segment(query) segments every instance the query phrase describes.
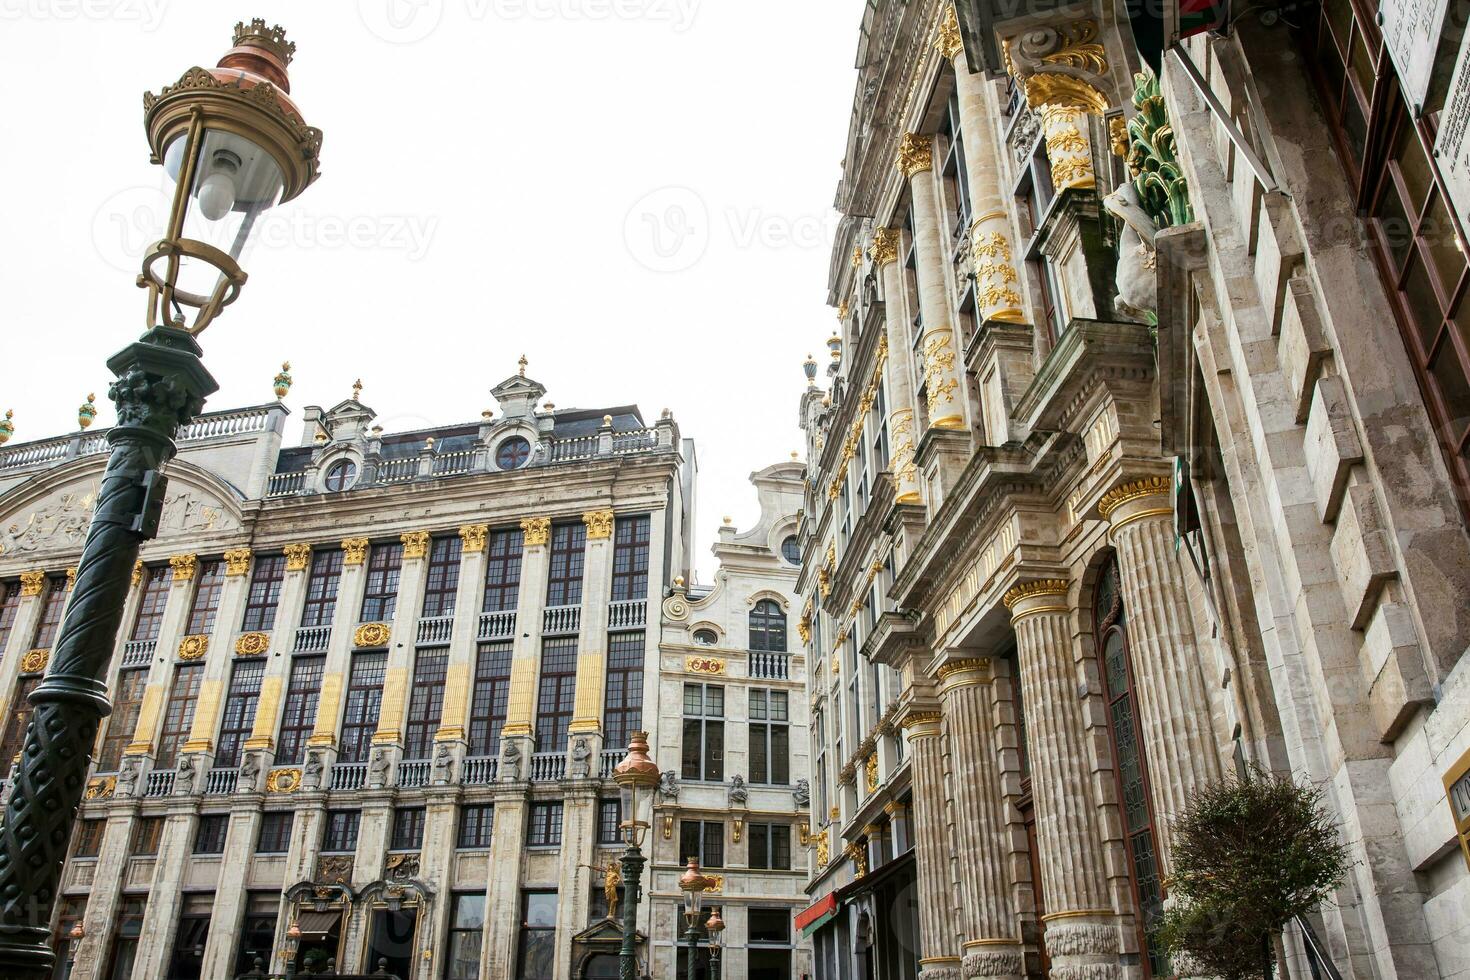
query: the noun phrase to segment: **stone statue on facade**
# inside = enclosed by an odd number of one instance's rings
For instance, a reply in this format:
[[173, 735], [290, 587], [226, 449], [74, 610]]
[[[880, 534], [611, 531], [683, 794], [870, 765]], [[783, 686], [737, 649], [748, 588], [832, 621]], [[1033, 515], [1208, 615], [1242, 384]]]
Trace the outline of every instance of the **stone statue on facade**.
[[386, 751], [380, 748], [373, 751], [368, 765], [368, 785], [372, 788], [381, 788], [386, 786], [390, 764]]
[[748, 799], [748, 790], [743, 776], [736, 774], [732, 776], [731, 783], [728, 789], [728, 802], [730, 806], [746, 806]]
[[500, 770], [502, 780], [514, 781], [520, 779], [520, 752], [517, 741], [513, 739], [505, 739]]
[[302, 787], [307, 790], [315, 790], [321, 788], [324, 766], [321, 752], [309, 752], [303, 770]]
[[590, 778], [590, 761], [592, 754], [587, 737], [578, 737], [574, 742], [571, 754], [571, 778]]
[[178, 795], [188, 795], [192, 793], [197, 772], [196, 764], [192, 756], [183, 756], [178, 763], [174, 791]]
[[1115, 305], [1120, 312], [1146, 322], [1157, 313], [1157, 257], [1153, 242], [1158, 229], [1152, 218], [1143, 208], [1136, 187], [1131, 183], [1125, 183], [1102, 200], [1104, 208], [1120, 220], [1122, 226], [1118, 246]]
[[115, 795], [120, 798], [133, 797], [139, 773], [139, 762], [135, 757], [124, 761], [117, 776], [116, 791]]
[[452, 781], [453, 771], [453, 757], [450, 747], [446, 744], [440, 744], [436, 750], [432, 766], [433, 772], [433, 784], [438, 785], [447, 785]]
[[245, 792], [252, 792], [256, 790], [256, 784], [260, 771], [260, 761], [254, 753], [247, 753], [244, 757], [238, 773], [237, 788]]
[[658, 792], [661, 798], [671, 800], [678, 798], [680, 787], [678, 776], [674, 769], [661, 771]]
[[798, 807], [806, 807], [810, 805], [810, 787], [809, 780], [805, 778], [799, 778], [793, 788], [793, 796]]

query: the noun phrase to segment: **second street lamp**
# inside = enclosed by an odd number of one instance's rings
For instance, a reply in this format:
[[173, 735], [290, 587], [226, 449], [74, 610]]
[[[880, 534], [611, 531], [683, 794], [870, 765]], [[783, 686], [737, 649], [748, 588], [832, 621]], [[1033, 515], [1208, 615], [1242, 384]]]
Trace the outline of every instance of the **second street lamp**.
[[167, 225], [145, 256], [138, 284], [148, 290], [147, 332], [106, 362], [117, 378], [108, 392], [116, 406], [117, 424], [107, 432], [110, 453], [48, 674], [28, 699], [35, 709], [26, 732], [15, 783], [0, 826], [0, 976], [10, 980], [51, 977], [54, 961], [49, 924], [100, 721], [111, 711], [105, 681], [140, 545], [156, 535], [165, 500], [164, 466], [176, 453], [175, 432], [199, 413], [217, 385], [202, 365], [196, 337], [237, 297], [246, 277], [237, 262], [261, 212], [302, 192], [317, 177], [321, 132], [307, 125], [290, 97], [286, 69], [296, 49], [281, 29], [257, 20], [236, 25], [233, 46], [214, 69], [191, 68], [174, 84], [144, 98], [145, 122], [154, 164], [162, 164], [175, 185]]
[[646, 860], [640, 850], [651, 823], [638, 819], [643, 798], [659, 783], [659, 770], [648, 754], [647, 732], [634, 732], [630, 737], [628, 754], [614, 769], [613, 779], [620, 786], [622, 810], [625, 817], [620, 826], [627, 846], [621, 860], [624, 889], [622, 940], [619, 959], [621, 980], [637, 980], [637, 908], [641, 895], [641, 873]]
[[709, 938], [708, 944], [710, 953], [710, 959], [709, 976], [710, 980], [719, 980], [721, 965], [720, 959], [722, 950], [721, 934], [725, 928], [725, 924], [717, 907], [711, 911], [709, 919], [705, 922], [705, 930]]
[[698, 860], [690, 855], [686, 871], [679, 880], [679, 886], [685, 896], [685, 916], [688, 927], [686, 937], [688, 944], [688, 963], [687, 976], [692, 979], [695, 975], [697, 962], [700, 922], [703, 894], [710, 886], [710, 879], [701, 874]]

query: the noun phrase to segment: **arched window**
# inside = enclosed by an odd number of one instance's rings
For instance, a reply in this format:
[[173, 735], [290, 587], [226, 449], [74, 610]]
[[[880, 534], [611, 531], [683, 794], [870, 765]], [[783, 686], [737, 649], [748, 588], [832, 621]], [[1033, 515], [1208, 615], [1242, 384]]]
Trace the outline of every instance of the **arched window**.
[[513, 470], [525, 465], [530, 455], [530, 445], [526, 439], [518, 436], [512, 436], [499, 444], [496, 455], [498, 469], [504, 470]]
[[1147, 953], [1148, 973], [1156, 978], [1169, 975], [1169, 966], [1155, 934], [1162, 911], [1162, 897], [1145, 751], [1129, 651], [1126, 616], [1121, 597], [1120, 578], [1116, 559], [1110, 559], [1103, 569], [1095, 594], [1096, 637], [1100, 658], [1115, 760], [1115, 770], [1124, 823], [1125, 842], [1130, 862], [1130, 876], [1139, 910], [1139, 941]]
[[786, 640], [786, 616], [777, 603], [773, 600], [765, 599], [757, 602], [749, 615], [749, 649], [753, 651], [764, 651], [783, 652], [787, 651]]
[[344, 459], [332, 464], [327, 471], [324, 481], [325, 489], [332, 492], [342, 491], [349, 488], [354, 482], [357, 476], [358, 469], [356, 463], [351, 460]]
[[717, 635], [714, 630], [706, 629], [699, 629], [694, 631], [693, 637], [693, 641], [696, 645], [715, 646], [718, 640]]
[[781, 554], [785, 560], [794, 565], [801, 565], [801, 553], [799, 544], [795, 535], [790, 535], [785, 538], [781, 545]]

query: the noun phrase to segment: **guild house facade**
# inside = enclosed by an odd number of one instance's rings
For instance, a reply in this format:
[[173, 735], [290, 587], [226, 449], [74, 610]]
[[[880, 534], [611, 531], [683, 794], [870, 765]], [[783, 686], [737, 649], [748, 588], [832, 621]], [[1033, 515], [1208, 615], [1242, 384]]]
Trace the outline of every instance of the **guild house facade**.
[[[386, 434], [358, 387], [333, 409], [305, 408], [301, 444], [283, 443], [291, 378], [283, 369], [267, 405], [203, 415], [181, 431], [160, 534], [142, 549], [107, 681], [115, 707], [101, 728], [55, 920], [59, 976], [100, 980], [229, 978], [255, 968], [285, 972], [288, 929], [300, 930], [295, 969], [366, 972], [382, 963], [402, 980], [616, 977], [622, 882], [606, 873], [620, 854], [621, 803], [610, 775], [635, 731], [646, 730], [667, 775], [639, 916], [641, 970], [654, 977], [675, 977], [673, 905], [683, 846], [714, 865], [722, 885], [709, 902], [726, 910], [728, 962], [752, 962], [750, 976], [792, 978], [803, 955], [790, 924], [802, 898], [805, 758], [802, 657], [784, 644], [796, 579], [794, 543], [801, 465], [787, 462], [755, 475], [764, 515], [753, 532], [722, 531], [716, 588], [691, 587], [694, 450], [669, 412], [647, 421], [635, 406], [559, 410], [521, 369], [492, 389], [493, 407], [473, 423]], [[17, 755], [30, 712], [25, 696], [44, 678], [106, 455], [90, 398], [74, 434], [0, 448], [0, 753]], [[700, 691], [698, 732], [680, 716]]]
[[1470, 552], [1466, 442], [1470, 403], [1464, 331], [1467, 71], [1456, 14], [1342, 2], [1244, 11], [1226, 36], [1195, 34], [1149, 70], [1121, 4], [875, 0], [862, 11], [856, 92], [836, 204], [843, 214], [828, 284], [838, 324], [799, 404], [808, 452], [798, 627], [807, 655], [812, 733], [812, 873], [798, 926], [813, 939], [816, 978], [1146, 978], [1173, 974], [1153, 931], [1169, 890], [1172, 821], [1199, 788], [1254, 765], [1319, 785], [1348, 852], [1349, 873], [1329, 904], [1283, 936], [1294, 974], [1416, 978], [1469, 976], [1470, 824]]

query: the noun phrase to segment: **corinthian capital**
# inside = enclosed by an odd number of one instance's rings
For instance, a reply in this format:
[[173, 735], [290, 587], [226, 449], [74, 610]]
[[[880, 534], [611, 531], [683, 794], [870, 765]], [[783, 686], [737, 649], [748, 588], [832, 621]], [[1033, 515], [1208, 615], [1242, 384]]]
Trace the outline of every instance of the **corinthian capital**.
[[914, 133], [908, 133], [903, 137], [898, 151], [897, 166], [906, 178], [911, 178], [918, 173], [931, 170], [933, 165], [932, 142], [930, 137]]

